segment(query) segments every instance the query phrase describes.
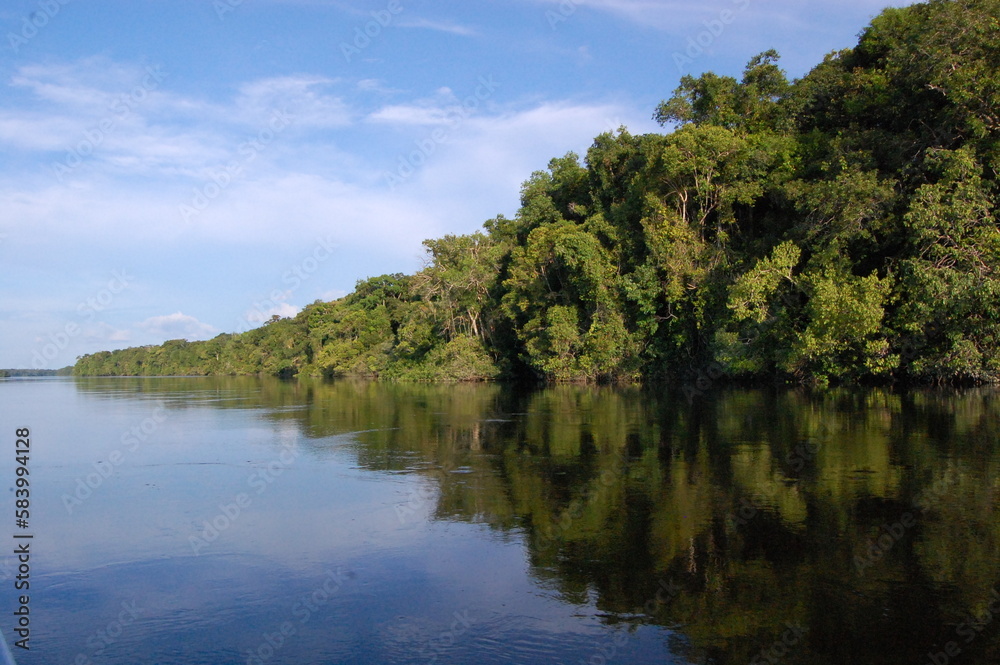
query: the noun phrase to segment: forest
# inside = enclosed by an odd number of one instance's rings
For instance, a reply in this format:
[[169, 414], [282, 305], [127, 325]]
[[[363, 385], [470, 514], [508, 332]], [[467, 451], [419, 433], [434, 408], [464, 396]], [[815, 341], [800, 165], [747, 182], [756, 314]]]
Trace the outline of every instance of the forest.
[[1000, 381], [1000, 239], [995, 220], [1000, 147], [1000, 0], [935, 0], [883, 12], [861, 33], [857, 46], [830, 54], [801, 79], [789, 81], [774, 50], [752, 56], [740, 78], [713, 74], [686, 77], [653, 114], [665, 132], [634, 136], [624, 128], [598, 136], [582, 158], [570, 152], [524, 182], [516, 215], [488, 220], [477, 233], [426, 240], [427, 265], [414, 275], [384, 275], [359, 281], [354, 292], [334, 302], [313, 302], [293, 318], [277, 319], [249, 332], [86, 355], [76, 361], [76, 375], [150, 375], [263, 374], [281, 376], [360, 376], [409, 381], [531, 379], [552, 382], [688, 381], [700, 377], [822, 385], [855, 382], [976, 383]]

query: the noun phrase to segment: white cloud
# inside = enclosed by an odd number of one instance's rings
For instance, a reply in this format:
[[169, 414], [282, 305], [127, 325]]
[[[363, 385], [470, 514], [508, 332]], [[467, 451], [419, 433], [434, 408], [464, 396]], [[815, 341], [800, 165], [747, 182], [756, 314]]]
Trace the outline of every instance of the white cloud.
[[335, 290], [325, 291], [319, 295], [319, 299], [328, 302], [338, 300], [348, 295], [348, 291], [341, 289], [333, 289]]
[[384, 106], [370, 114], [366, 120], [373, 123], [396, 125], [441, 125], [454, 122], [456, 118], [461, 118], [469, 115], [470, 111], [464, 109], [461, 102], [453, 90], [447, 87], [440, 87], [432, 96], [421, 98], [405, 103]]
[[373, 92], [383, 94], [395, 94], [403, 92], [403, 90], [392, 88], [385, 85], [384, 81], [377, 79], [364, 79], [357, 81], [356, 86], [358, 89], [366, 92]]
[[[672, 77], [712, 70], [737, 75], [754, 54], [774, 48], [782, 55], [782, 65], [793, 78], [805, 75], [831, 51], [853, 46], [857, 33], [886, 7], [898, 7], [913, 4], [913, 0], [842, 0], [835, 3], [806, 3], [799, 0], [705, 0], [698, 2], [639, 0], [527, 0], [541, 8], [539, 22], [550, 26], [552, 34], [571, 35], [576, 24], [610, 17], [620, 19], [640, 28], [660, 33], [667, 54], [665, 71]], [[560, 44], [564, 40], [552, 39], [546, 42], [545, 49], [557, 53], [562, 52], [579, 64], [586, 63], [586, 53], [574, 52]]]
[[434, 125], [446, 123], [447, 119], [445, 111], [441, 108], [408, 104], [398, 104], [384, 107], [373, 113], [368, 117], [368, 121], [380, 123], [400, 125]]
[[219, 333], [218, 329], [210, 325], [203, 323], [194, 317], [180, 312], [168, 315], [151, 317], [137, 324], [136, 327], [149, 335], [164, 339], [182, 339], [192, 340], [207, 339]]
[[479, 33], [473, 28], [455, 23], [446, 21], [436, 21], [420, 18], [422, 19], [404, 20], [398, 21], [396, 25], [403, 28], [409, 28], [428, 29], [463, 36], [475, 36]]
[[[563, 23], [563, 19], [570, 20], [579, 8], [588, 8], [612, 13], [644, 26], [675, 32], [684, 32], [695, 28], [702, 29], [701, 21], [713, 19], [724, 10], [752, 15], [755, 23], [772, 24], [776, 22], [786, 24], [801, 22], [800, 17], [808, 11], [808, 6], [797, 0], [770, 0], [766, 4], [755, 0], [707, 0], [697, 3], [681, 1], [644, 0], [544, 0], [532, 0], [538, 4], [547, 5], [547, 9], [560, 17], [551, 21], [555, 28]], [[837, 11], [870, 11], [873, 16], [889, 5], [897, 6], [912, 4], [911, 0], [840, 0], [836, 5]]]
[[125, 329], [117, 329], [106, 323], [101, 322], [91, 325], [83, 325], [82, 337], [90, 343], [107, 341], [110, 342], [129, 342], [132, 338], [132, 332]]
[[119, 64], [103, 57], [90, 57], [75, 62], [61, 63], [34, 64], [23, 66], [12, 76], [10, 85], [15, 88], [23, 88], [29, 90], [40, 100], [83, 110], [87, 109], [100, 111], [111, 102], [111, 96], [114, 91], [124, 91], [136, 83], [136, 73], [142, 70], [137, 67]]
[[[249, 305], [246, 294], [287, 287], [288, 266], [301, 267], [303, 239], [330, 238], [339, 248], [333, 259], [301, 283], [300, 300], [341, 298], [359, 278], [382, 272], [407, 272], [419, 267], [422, 240], [448, 233], [468, 233], [492, 216], [516, 212], [520, 182], [568, 150], [585, 151], [596, 134], [630, 122], [653, 124], [621, 104], [509, 101], [498, 95], [483, 100], [474, 111], [462, 112], [460, 99], [476, 90], [476, 79], [456, 92], [448, 87], [417, 95], [389, 90], [400, 103], [362, 110], [371, 91], [386, 92], [379, 81], [345, 83], [321, 77], [293, 76], [251, 81], [234, 87], [236, 93], [222, 102], [178, 95], [167, 85], [136, 107], [82, 165], [58, 181], [49, 165], [107, 111], [76, 100], [73, 92], [36, 110], [0, 98], [0, 144], [35, 153], [34, 170], [8, 167], [0, 183], [0, 209], [16, 223], [1, 246], [5, 252], [69, 258], [90, 270], [103, 270], [110, 256], [149, 250], [157, 267], [144, 277], [145, 292], [134, 294], [136, 307], [175, 310], [158, 298], [182, 288], [162, 275], [185, 270], [198, 251], [226, 252], [229, 258], [244, 251], [259, 257], [253, 271], [221, 280], [207, 293], [186, 292], [203, 320], [178, 312], [130, 324], [118, 314], [80, 340], [81, 348], [66, 349], [65, 356], [128, 344], [159, 343], [168, 338], [204, 339], [228, 329]], [[185, 221], [179, 211], [225, 165], [241, 158], [239, 147], [254, 127], [252, 118], [287, 96], [297, 104], [296, 124], [279, 133], [223, 187], [216, 187], [203, 209]], [[401, 187], [391, 190], [384, 175], [442, 127], [446, 135]], [[298, 310], [286, 300], [266, 303], [244, 317], [258, 323], [275, 314], [292, 317]], [[70, 304], [36, 300], [23, 308], [73, 312]], [[50, 324], [30, 326], [36, 335], [63, 328], [58, 314]], [[358, 97], [349, 106], [331, 91], [342, 85]], [[100, 77], [81, 77], [87, 86], [107, 85]], [[347, 117], [365, 118], [364, 122], [342, 127]], [[67, 75], [44, 74], [62, 86]], [[41, 77], [43, 72], [24, 68], [21, 75]], [[240, 306], [226, 311], [224, 303], [240, 302]], [[199, 313], [214, 310], [213, 319]]]
[[[400, 189], [404, 191], [415, 190], [430, 200], [443, 202], [455, 199], [448, 193], [460, 190], [464, 193], [462, 199], [501, 200], [516, 202], [520, 184], [535, 170], [544, 169], [552, 158], [575, 150], [582, 159], [597, 134], [615, 130], [621, 125], [629, 126], [633, 134], [658, 130], [653, 121], [617, 104], [602, 104], [544, 103], [523, 110], [496, 115], [472, 117], [448, 129], [446, 139]], [[493, 213], [512, 214], [513, 210], [497, 209]]]
[[[623, 117], [640, 123], [639, 132], [655, 129], [646, 118], [636, 118], [623, 104], [533, 103], [517, 110], [485, 98], [474, 111], [465, 111], [453, 89], [440, 87], [430, 95], [377, 109], [350, 133], [369, 132], [350, 150], [340, 148], [318, 120], [302, 127], [290, 126], [240, 166], [242, 170], [220, 189], [210, 178], [240, 155], [238, 147], [247, 135], [229, 121], [214, 120], [231, 114], [200, 99], [184, 99], [167, 91], [150, 104], [210, 110], [196, 127], [149, 120], [162, 111], [139, 106], [129, 124], [105, 139], [90, 161], [67, 174], [62, 184], [50, 173], [11, 174], [0, 185], [0, 206], [26, 229], [33, 249], [57, 250], [61, 243], [79, 247], [99, 237], [110, 246], [195, 245], [211, 243], [215, 246], [291, 246], [296, 238], [332, 235], [350, 251], [377, 256], [406, 257], [407, 265], [420, 250], [420, 241], [457, 229], [472, 229], [496, 213], [513, 214], [521, 182], [551, 159], [571, 149], [585, 151], [596, 134], [618, 127]], [[339, 82], [318, 76], [288, 76], [245, 82], [228, 105], [232, 115], [247, 117], [287, 97], [316, 115], [331, 109], [331, 123], [339, 122], [352, 113], [324, 92]], [[444, 128], [446, 136], [401, 188], [391, 192], [385, 176], [415, 149], [415, 141], [427, 142], [434, 128]], [[191, 205], [196, 191], [208, 188], [212, 196], [196, 214], [183, 219], [179, 208]], [[34, 133], [12, 128], [9, 133], [44, 135], [52, 116], [37, 120]], [[27, 123], [33, 114], [21, 111], [13, 115]], [[127, 179], [137, 174], [145, 176], [139, 181]]]
[[341, 98], [323, 93], [323, 89], [334, 85], [337, 81], [325, 77], [305, 75], [297, 75], [262, 79], [240, 86], [240, 97], [235, 101], [242, 114], [253, 119], [256, 124], [265, 123], [275, 111], [282, 111], [294, 117], [293, 124], [298, 126], [321, 127], [343, 127], [351, 123], [351, 111]]
[[29, 100], [0, 105], [0, 143], [25, 151], [51, 152], [50, 172], [65, 181], [90, 171], [116, 176], [140, 173], [205, 177], [205, 171], [237, 158], [246, 142], [270, 131], [274, 113], [281, 111], [289, 118], [287, 132], [346, 127], [351, 121], [351, 110], [341, 98], [328, 92], [337, 82], [327, 77], [300, 75], [267, 78], [243, 83], [231, 101], [221, 103], [181, 96], [168, 90], [169, 73], [158, 67], [122, 66], [97, 57], [69, 64], [20, 67], [10, 86], [28, 91]]
[[283, 318], [288, 318], [293, 317], [300, 312], [300, 308], [285, 302], [281, 303], [265, 310], [257, 309], [250, 309], [245, 312], [245, 318], [250, 323], [263, 323], [269, 320], [276, 315]]

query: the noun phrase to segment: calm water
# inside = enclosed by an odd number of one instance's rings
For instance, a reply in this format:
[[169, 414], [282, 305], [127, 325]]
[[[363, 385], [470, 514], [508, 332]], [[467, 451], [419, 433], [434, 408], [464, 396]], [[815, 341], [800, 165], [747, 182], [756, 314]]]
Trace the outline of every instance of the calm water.
[[[858, 391], [829, 393], [717, 390], [688, 403], [683, 395], [603, 388], [559, 387], [532, 392], [489, 386], [411, 386], [209, 378], [199, 379], [0, 380], [0, 475], [14, 489], [14, 427], [31, 427], [31, 652], [15, 651], [21, 664], [452, 663], [799, 663], [982, 664], [1000, 661], [1000, 555], [1000, 407], [995, 390], [905, 393]], [[0, 627], [10, 639], [15, 620], [14, 495], [10, 491], [1, 522]]]

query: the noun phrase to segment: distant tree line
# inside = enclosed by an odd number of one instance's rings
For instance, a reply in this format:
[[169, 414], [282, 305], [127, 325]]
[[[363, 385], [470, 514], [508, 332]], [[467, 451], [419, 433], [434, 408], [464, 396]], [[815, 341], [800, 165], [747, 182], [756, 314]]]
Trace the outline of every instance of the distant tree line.
[[39, 369], [0, 369], [0, 378], [13, 377], [29, 377], [52, 376], [69, 376], [74, 374], [74, 366], [69, 366], [57, 370]]
[[489, 220], [480, 232], [425, 241], [429, 264], [415, 275], [385, 275], [361, 281], [352, 294], [333, 302], [315, 302], [293, 318], [203, 342], [169, 341], [162, 345], [93, 354], [78, 359], [76, 374], [189, 374], [358, 375], [407, 380], [484, 380], [527, 376], [552, 381], [629, 381], [693, 377], [710, 366], [736, 379], [780, 379], [818, 384], [841, 381], [993, 382], [1000, 378], [1000, 240], [995, 217], [1000, 139], [1000, 0], [936, 0], [903, 8], [887, 9], [864, 31], [856, 47], [830, 54], [803, 79], [788, 81], [773, 50], [751, 58], [740, 79], [711, 73], [685, 77], [653, 115], [670, 133], [633, 135], [624, 129], [598, 136], [583, 160], [570, 152], [524, 182], [518, 214]]

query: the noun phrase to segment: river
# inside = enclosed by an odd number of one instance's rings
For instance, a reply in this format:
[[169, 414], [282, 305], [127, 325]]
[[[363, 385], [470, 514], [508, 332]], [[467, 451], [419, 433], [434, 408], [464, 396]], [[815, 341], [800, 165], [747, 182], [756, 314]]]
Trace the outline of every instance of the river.
[[[490, 663], [718, 663], [973, 665], [1000, 662], [1000, 486], [999, 407], [996, 390], [749, 390], [715, 387], [701, 393], [571, 385], [527, 390], [497, 385], [410, 385], [223, 377], [217, 378], [0, 379], [0, 436], [6, 443], [0, 471], [9, 490], [0, 537], [10, 543], [0, 551], [0, 626], [10, 643], [18, 639], [17, 544], [30, 541], [29, 650], [12, 649], [20, 664]], [[16, 429], [30, 429], [28, 523], [15, 523]]]

